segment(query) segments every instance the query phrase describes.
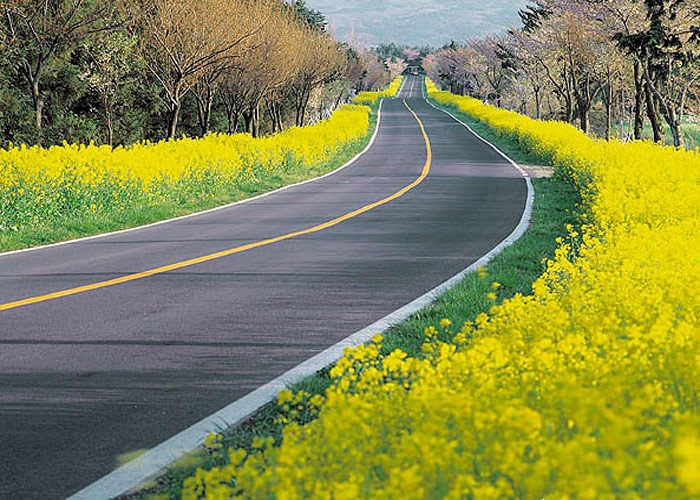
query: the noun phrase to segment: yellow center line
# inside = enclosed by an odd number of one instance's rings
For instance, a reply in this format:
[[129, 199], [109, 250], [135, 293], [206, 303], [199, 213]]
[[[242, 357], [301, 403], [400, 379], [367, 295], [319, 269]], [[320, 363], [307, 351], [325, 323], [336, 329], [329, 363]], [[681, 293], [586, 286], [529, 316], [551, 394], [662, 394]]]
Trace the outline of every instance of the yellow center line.
[[210, 261], [293, 238], [318, 232], [336, 225], [365, 213], [399, 198], [423, 182], [430, 172], [432, 161], [432, 151], [429, 139], [422, 122], [417, 115], [403, 99], [404, 104], [418, 123], [425, 141], [427, 156], [420, 176], [411, 183], [388, 197], [367, 205], [321, 224], [305, 229], [293, 232], [195, 258], [108, 280], [11, 302], [0, 304], [0, 311], [7, 310], [82, 293], [129, 282]]

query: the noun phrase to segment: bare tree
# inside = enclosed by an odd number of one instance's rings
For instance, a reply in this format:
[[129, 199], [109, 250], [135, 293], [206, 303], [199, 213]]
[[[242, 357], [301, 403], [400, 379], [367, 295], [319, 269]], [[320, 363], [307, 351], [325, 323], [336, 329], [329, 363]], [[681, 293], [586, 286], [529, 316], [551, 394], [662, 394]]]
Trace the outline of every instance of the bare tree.
[[305, 29], [297, 33], [303, 42], [299, 44], [299, 59], [300, 63], [295, 77], [288, 88], [288, 94], [294, 103], [295, 113], [295, 125], [300, 126], [305, 124], [306, 112], [312, 92], [318, 87], [335, 79], [341, 74], [345, 57], [338, 43], [325, 34]]
[[127, 9], [139, 12], [138, 21], [132, 27], [139, 37], [141, 52], [150, 71], [163, 89], [168, 116], [167, 138], [175, 137], [183, 97], [198, 83], [206, 71], [216, 74], [215, 68], [225, 62], [237, 58], [248, 49], [250, 39], [264, 26], [264, 20], [255, 15], [255, 2], [240, 1], [232, 3], [226, 0], [202, 0], [195, 2], [188, 0], [124, 0]]
[[[647, 22], [643, 2], [631, 0], [583, 0], [589, 17], [595, 21], [594, 25], [619, 45], [620, 41], [643, 29]], [[610, 57], [614, 59], [625, 68], [620, 77], [623, 82], [628, 81], [633, 88], [634, 96], [633, 112], [634, 116], [634, 139], [643, 139], [644, 111], [646, 107], [646, 98], [648, 93], [644, 82], [641, 61], [635, 58], [630, 60], [620, 59], [621, 54], [616, 55], [609, 53]], [[659, 130], [657, 116], [652, 109], [649, 114], [654, 129], [657, 134]]]
[[514, 61], [514, 71], [512, 78], [517, 80], [526, 82], [531, 89], [534, 100], [535, 108], [535, 119], [542, 119], [542, 98], [547, 82], [545, 68], [537, 54], [535, 52], [536, 48], [531, 39], [526, 34], [521, 31], [512, 30], [510, 33], [511, 39], [511, 47], [510, 52]]
[[674, 145], [678, 147], [686, 147], [682, 123], [688, 96], [691, 90], [700, 80], [700, 45], [698, 38], [698, 23], [700, 19], [700, 6], [693, 2], [686, 3], [681, 1], [657, 0], [646, 1], [649, 23], [648, 29], [638, 34], [637, 42], [644, 41], [644, 46], [637, 45], [635, 53], [644, 62], [644, 79], [649, 89], [656, 99], [660, 110], [670, 128]]
[[482, 58], [482, 72], [484, 79], [488, 86], [487, 91], [487, 98], [494, 102], [497, 107], [501, 107], [503, 95], [507, 86], [510, 81], [510, 75], [513, 69], [508, 61], [508, 57], [505, 38], [497, 36], [486, 36], [488, 37], [473, 41], [468, 45]]

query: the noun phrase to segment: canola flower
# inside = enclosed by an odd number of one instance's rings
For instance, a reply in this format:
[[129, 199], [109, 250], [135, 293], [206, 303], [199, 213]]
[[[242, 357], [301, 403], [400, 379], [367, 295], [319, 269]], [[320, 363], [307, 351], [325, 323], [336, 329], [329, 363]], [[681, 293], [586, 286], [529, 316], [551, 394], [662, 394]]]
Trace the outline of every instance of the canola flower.
[[400, 76], [395, 79], [392, 82], [385, 90], [376, 92], [368, 92], [370, 91], [361, 92], [353, 99], [353, 103], [362, 105], [373, 106], [382, 98], [393, 97], [397, 95], [403, 81], [403, 76]]
[[[381, 336], [364, 346], [349, 350], [332, 370], [333, 383], [322, 400], [312, 403], [318, 418], [287, 424], [281, 445], [259, 439], [256, 451], [229, 450], [229, 462], [211, 471], [200, 471], [186, 482], [183, 498], [349, 498], [450, 498], [458, 499], [513, 498], [533, 499], [700, 498], [700, 304], [700, 157], [695, 153], [647, 143], [619, 144], [593, 140], [566, 124], [541, 122], [435, 89], [429, 82], [429, 97], [488, 123], [493, 130], [530, 148], [576, 182], [583, 195], [587, 223], [580, 236], [572, 227], [542, 276], [534, 283], [532, 296], [515, 296], [455, 330], [448, 320], [426, 330], [422, 357], [413, 358], [398, 350], [385, 357], [380, 356]], [[283, 392], [280, 396], [281, 408], [304, 398]], [[488, 279], [488, 269], [479, 269], [479, 278]], [[451, 334], [451, 343], [438, 340]]]
[[42, 226], [60, 225], [71, 217], [103, 213], [108, 210], [125, 210], [136, 205], [156, 206], [165, 200], [205, 199], [221, 192], [235, 193], [247, 183], [255, 183], [262, 174], [281, 174], [294, 169], [303, 169], [328, 163], [343, 149], [362, 140], [369, 132], [369, 107], [357, 105], [346, 105], [338, 110], [328, 119], [308, 127], [292, 128], [274, 136], [254, 138], [247, 134], [214, 134], [198, 139], [184, 137], [176, 141], [148, 142], [113, 149], [108, 146], [64, 144], [47, 148], [16, 146], [0, 149], [0, 232]]

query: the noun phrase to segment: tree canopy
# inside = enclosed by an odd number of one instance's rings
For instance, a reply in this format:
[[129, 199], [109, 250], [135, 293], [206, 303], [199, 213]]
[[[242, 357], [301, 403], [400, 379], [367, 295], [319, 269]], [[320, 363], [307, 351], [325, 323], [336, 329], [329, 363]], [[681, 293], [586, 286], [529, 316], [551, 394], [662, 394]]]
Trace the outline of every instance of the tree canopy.
[[[561, 119], [575, 124], [585, 131], [608, 138], [637, 139], [646, 138], [645, 123], [649, 124], [650, 138], [660, 142], [667, 133], [675, 146], [685, 146], [684, 120], [700, 116], [700, 4], [687, 0], [530, 0], [520, 12], [521, 27], [510, 31], [506, 37], [490, 37], [442, 48], [425, 59], [425, 68], [434, 81], [458, 93], [464, 93], [541, 118]], [[617, 122], [618, 130], [613, 130], [613, 122]]]
[[289, 125], [309, 123], [345, 100], [352, 85], [359, 90], [386, 83], [391, 71], [385, 67], [374, 69], [375, 58], [356, 53], [327, 34], [324, 14], [307, 6], [304, 0], [117, 0], [108, 3], [95, 0], [5, 0], [0, 7], [0, 144], [19, 143], [51, 145], [65, 141], [116, 144], [175, 137], [180, 134], [203, 135], [213, 131], [231, 132], [246, 131], [255, 135], [278, 131]]

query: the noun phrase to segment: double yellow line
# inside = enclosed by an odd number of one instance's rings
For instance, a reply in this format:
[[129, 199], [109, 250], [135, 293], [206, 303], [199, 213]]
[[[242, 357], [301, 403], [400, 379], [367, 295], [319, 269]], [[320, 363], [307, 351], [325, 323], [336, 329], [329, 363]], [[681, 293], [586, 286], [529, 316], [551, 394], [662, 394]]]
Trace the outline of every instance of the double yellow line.
[[108, 280], [16, 301], [0, 304], [0, 311], [7, 310], [82, 293], [129, 282], [203, 263], [297, 237], [318, 232], [336, 225], [365, 213], [399, 198], [423, 182], [430, 172], [432, 161], [432, 153], [430, 141], [421, 120], [403, 99], [404, 104], [418, 123], [425, 141], [427, 154], [425, 163], [419, 177], [411, 183], [400, 190], [385, 198], [323, 223], [303, 230], [293, 232], [195, 258]]

